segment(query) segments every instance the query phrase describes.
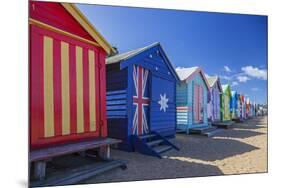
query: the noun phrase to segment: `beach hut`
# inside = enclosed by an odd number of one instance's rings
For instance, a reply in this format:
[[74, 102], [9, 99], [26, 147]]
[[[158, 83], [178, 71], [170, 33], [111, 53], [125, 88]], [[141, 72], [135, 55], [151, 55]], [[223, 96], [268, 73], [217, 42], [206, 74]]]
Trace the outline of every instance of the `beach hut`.
[[255, 106], [256, 106], [255, 102], [251, 101], [250, 102], [250, 111], [249, 109], [250, 112], [249, 113], [251, 117], [255, 117]]
[[106, 110], [105, 91], [105, 61], [106, 55], [114, 52], [114, 50], [110, 45], [80, 11], [74, 4], [34, 1], [30, 1], [29, 6], [29, 48], [30, 52], [29, 71], [29, 109], [30, 153], [29, 158], [31, 162], [35, 162], [35, 176], [40, 179], [45, 177], [45, 171], [46, 163], [50, 158], [72, 153], [84, 151], [86, 149], [98, 149], [99, 153], [101, 157], [109, 158], [109, 145], [118, 143], [119, 140], [107, 138]]
[[246, 119], [246, 110], [245, 103], [245, 99], [244, 95], [240, 94], [240, 119], [242, 120]]
[[222, 85], [223, 93], [222, 91], [221, 98], [221, 120], [224, 121], [230, 121], [232, 119], [231, 110], [230, 112], [231, 102], [232, 98], [231, 93], [230, 85], [226, 84], [228, 85]]
[[253, 104], [253, 115], [255, 118], [256, 114], [256, 105], [257, 105], [255, 101]]
[[240, 113], [239, 115], [240, 110], [240, 106], [239, 95], [237, 92], [238, 91], [231, 91], [232, 100], [231, 101], [231, 108], [230, 106], [231, 111], [231, 115], [233, 120], [237, 120], [240, 119]]
[[207, 77], [207, 80], [209, 84], [210, 88], [209, 97], [210, 97], [209, 99], [207, 111], [208, 116], [208, 120], [212, 122], [220, 121], [220, 94], [222, 93], [222, 89], [219, 77], [217, 76], [213, 76], [211, 77]]
[[241, 117], [241, 94], [239, 93], [237, 93], [237, 107], [236, 120], [241, 122], [243, 119]]
[[107, 58], [106, 63], [106, 69], [107, 79], [106, 84], [107, 98], [107, 114], [108, 132], [110, 137], [121, 139], [122, 143], [118, 147], [127, 151], [138, 151], [145, 154], [161, 157], [161, 153], [176, 147], [167, 140], [166, 138], [175, 136], [176, 130], [176, 83], [180, 80], [161, 46], [158, 42], [144, 47]]
[[245, 108], [246, 112], [245, 110], [246, 115], [246, 118], [249, 118], [250, 116], [250, 99], [248, 98], [246, 98], [245, 104]]
[[255, 102], [254, 105], [254, 116], [258, 116], [258, 105], [259, 107], [258, 103]]
[[253, 117], [253, 102], [251, 100], [249, 103], [249, 117]]
[[209, 128], [207, 112], [208, 94], [210, 88], [208, 82], [202, 69], [198, 67], [192, 67], [190, 68], [181, 68], [176, 70], [179, 76], [181, 81], [177, 88], [177, 129], [184, 131], [188, 133], [202, 129]]

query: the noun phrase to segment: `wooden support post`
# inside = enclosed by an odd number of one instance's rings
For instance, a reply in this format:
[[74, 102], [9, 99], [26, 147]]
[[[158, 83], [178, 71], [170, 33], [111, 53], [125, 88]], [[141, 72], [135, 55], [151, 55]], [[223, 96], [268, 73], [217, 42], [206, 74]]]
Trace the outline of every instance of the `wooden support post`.
[[110, 151], [110, 145], [105, 145], [107, 146], [101, 146], [99, 150], [99, 155], [102, 159], [107, 160], [111, 160]]
[[46, 172], [46, 161], [38, 161], [34, 162], [34, 175], [35, 179], [43, 180], [45, 178]]

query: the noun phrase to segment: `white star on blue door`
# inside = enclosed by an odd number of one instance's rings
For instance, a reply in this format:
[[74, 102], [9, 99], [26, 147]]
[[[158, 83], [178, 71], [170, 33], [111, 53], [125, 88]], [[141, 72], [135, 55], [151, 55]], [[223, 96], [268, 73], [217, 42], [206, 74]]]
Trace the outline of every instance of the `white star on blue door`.
[[168, 104], [167, 104], [169, 99], [167, 97], [166, 99], [166, 94], [165, 92], [162, 96], [160, 93], [160, 101], [159, 99], [158, 104], [160, 104], [160, 112], [162, 109], [165, 113], [166, 112], [166, 108], [168, 108]]

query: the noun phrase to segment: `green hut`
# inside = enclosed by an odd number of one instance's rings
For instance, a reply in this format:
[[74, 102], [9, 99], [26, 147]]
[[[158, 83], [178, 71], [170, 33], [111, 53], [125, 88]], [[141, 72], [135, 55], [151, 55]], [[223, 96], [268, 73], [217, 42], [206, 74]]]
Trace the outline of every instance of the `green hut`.
[[221, 121], [230, 121], [232, 118], [230, 110], [231, 98], [232, 100], [231, 90], [230, 85], [226, 84], [228, 85], [222, 85], [223, 92], [221, 94]]

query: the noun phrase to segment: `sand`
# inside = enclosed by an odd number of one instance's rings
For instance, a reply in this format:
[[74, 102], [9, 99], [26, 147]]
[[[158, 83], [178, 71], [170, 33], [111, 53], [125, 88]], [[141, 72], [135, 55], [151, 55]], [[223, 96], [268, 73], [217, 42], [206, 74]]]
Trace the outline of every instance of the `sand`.
[[182, 150], [178, 151], [174, 150], [166, 152], [163, 159], [160, 159], [132, 152], [125, 152], [117, 150], [112, 150], [112, 157], [116, 159], [128, 160], [128, 167], [126, 170], [116, 169], [99, 175], [85, 181], [82, 183], [97, 183], [114, 182], [159, 179], [191, 177], [238, 174], [253, 173], [263, 173], [267, 172], [267, 117], [257, 117], [248, 120], [243, 123], [237, 123], [232, 128], [224, 130], [211, 137], [207, 137], [195, 135], [177, 134], [176, 138], [172, 141]]

